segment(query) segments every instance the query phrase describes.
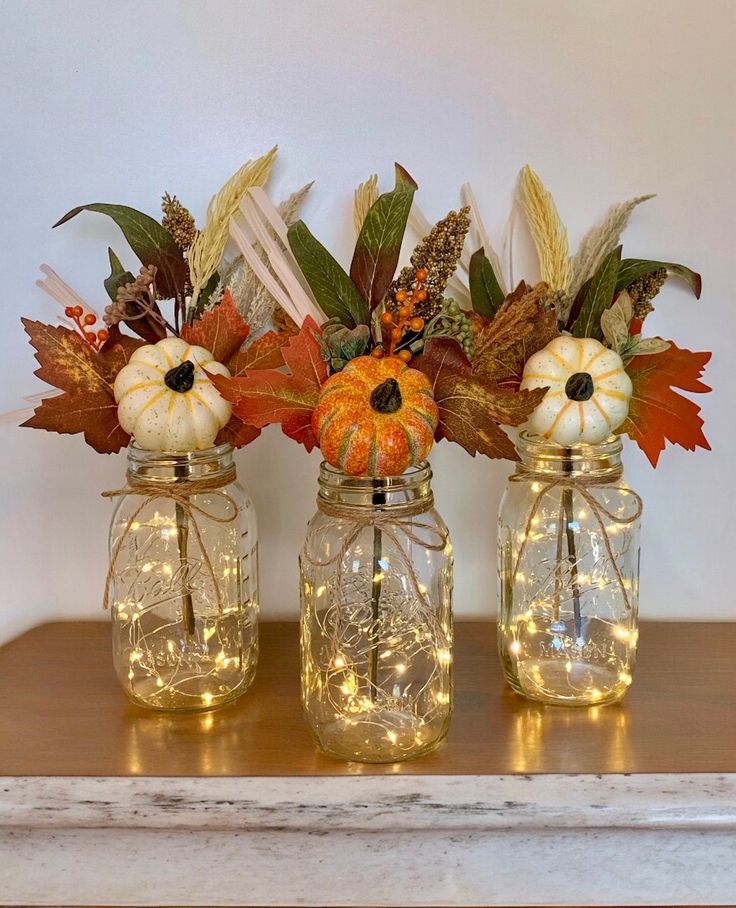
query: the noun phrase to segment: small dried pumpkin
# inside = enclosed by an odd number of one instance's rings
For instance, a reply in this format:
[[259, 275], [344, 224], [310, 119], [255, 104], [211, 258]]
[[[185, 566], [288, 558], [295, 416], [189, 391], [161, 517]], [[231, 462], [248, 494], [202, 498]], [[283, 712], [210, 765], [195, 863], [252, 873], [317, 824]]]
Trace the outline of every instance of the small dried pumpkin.
[[626, 419], [632, 390], [632, 384], [619, 354], [592, 338], [579, 338], [563, 335], [552, 340], [547, 346], [530, 357], [525, 366], [520, 389], [548, 388], [546, 395], [531, 415], [527, 424], [530, 431], [567, 448], [579, 443], [598, 444], [606, 440]]
[[166, 337], [154, 345], [145, 345], [136, 349], [127, 365], [122, 368], [116, 377], [113, 390], [118, 406], [118, 419], [121, 426], [143, 449], [176, 452], [204, 449], [211, 446], [220, 430], [231, 418], [231, 405], [222, 398], [203, 370], [229, 377], [228, 368], [214, 360], [211, 353], [203, 347], [193, 346], [178, 337]]
[[389, 476], [402, 474], [409, 467], [426, 459], [432, 445], [438, 421], [438, 411], [429, 381], [423, 373], [409, 367], [399, 357], [389, 356], [379, 359], [367, 356], [351, 359], [343, 370], [330, 377], [322, 387], [318, 403], [312, 415], [312, 425], [325, 461], [351, 475]]

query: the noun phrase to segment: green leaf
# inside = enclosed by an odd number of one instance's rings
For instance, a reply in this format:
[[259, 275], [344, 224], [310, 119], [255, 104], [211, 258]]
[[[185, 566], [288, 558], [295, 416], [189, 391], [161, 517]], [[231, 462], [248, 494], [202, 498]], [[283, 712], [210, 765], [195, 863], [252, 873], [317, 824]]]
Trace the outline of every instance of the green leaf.
[[328, 318], [337, 318], [343, 325], [352, 328], [360, 324], [368, 324], [370, 317], [368, 307], [348, 275], [326, 249], [312, 234], [301, 219], [288, 228], [288, 239], [290, 247], [319, 305]]
[[469, 267], [469, 285], [472, 304], [474, 311], [488, 319], [492, 318], [504, 301], [504, 294], [499, 284], [491, 263], [486, 255], [483, 246], [471, 256]]
[[115, 253], [112, 248], [108, 247], [108, 253], [111, 270], [109, 277], [104, 282], [104, 286], [107, 293], [111, 300], [115, 302], [117, 298], [117, 289], [125, 284], [133, 282], [135, 279], [131, 272], [126, 270]]
[[625, 259], [621, 261], [616, 286], [617, 291], [623, 290], [633, 282], [644, 276], [660, 269], [664, 269], [684, 280], [692, 291], [696, 298], [700, 298], [702, 286], [701, 275], [681, 264], [638, 259]]
[[603, 336], [600, 320], [603, 312], [611, 306], [616, 288], [616, 282], [621, 260], [622, 248], [619, 244], [602, 262], [598, 270], [591, 280], [579, 314], [572, 328], [572, 334], [576, 337], [589, 337], [601, 340]]
[[392, 282], [397, 265], [408, 218], [417, 184], [401, 165], [395, 164], [396, 180], [394, 190], [381, 195], [369, 209], [358, 237], [350, 269], [350, 276], [365, 302], [373, 309], [382, 301]]
[[68, 221], [84, 210], [105, 214], [112, 218], [122, 231], [135, 254], [144, 265], [154, 265], [158, 270], [156, 282], [157, 289], [164, 298], [173, 298], [183, 290], [188, 277], [188, 269], [180, 249], [170, 234], [157, 221], [145, 214], [127, 206], [102, 203], [93, 203], [74, 208], [52, 226], [56, 227]]

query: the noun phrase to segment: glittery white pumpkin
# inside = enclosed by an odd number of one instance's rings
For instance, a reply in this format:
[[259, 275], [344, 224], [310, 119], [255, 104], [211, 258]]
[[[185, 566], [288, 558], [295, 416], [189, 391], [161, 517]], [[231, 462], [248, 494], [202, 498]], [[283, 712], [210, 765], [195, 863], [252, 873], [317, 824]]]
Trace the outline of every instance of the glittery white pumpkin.
[[525, 366], [520, 389], [548, 387], [548, 391], [528, 420], [527, 427], [529, 431], [567, 448], [579, 443], [596, 444], [603, 442], [621, 425], [627, 416], [632, 390], [631, 380], [625, 371], [621, 356], [594, 339], [563, 335], [552, 340], [547, 346], [530, 357]]
[[231, 418], [231, 405], [222, 398], [203, 370], [226, 376], [230, 374], [226, 367], [213, 359], [212, 354], [203, 347], [191, 345], [178, 337], [167, 337], [155, 344], [139, 347], [118, 374], [114, 384], [115, 399], [118, 404], [118, 419], [121, 426], [144, 449], [176, 452], [204, 449], [212, 446], [219, 431]]

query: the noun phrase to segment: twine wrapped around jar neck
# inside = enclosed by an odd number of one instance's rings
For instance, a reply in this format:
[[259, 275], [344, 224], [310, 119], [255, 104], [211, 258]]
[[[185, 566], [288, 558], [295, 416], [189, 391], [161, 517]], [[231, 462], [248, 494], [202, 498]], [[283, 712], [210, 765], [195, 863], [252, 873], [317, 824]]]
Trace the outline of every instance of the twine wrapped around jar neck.
[[[223, 606], [222, 593], [197, 521], [197, 515], [220, 524], [232, 523], [238, 518], [239, 507], [229, 494], [222, 489], [236, 479], [236, 468], [232, 466], [215, 476], [163, 483], [159, 480], [150, 481], [129, 471], [125, 488], [101, 492], [103, 498], [116, 498], [131, 495], [139, 496], [141, 501], [127, 521], [125, 526], [112, 551], [103, 594], [103, 609], [109, 608], [110, 589], [116, 566], [123, 545], [129, 536], [133, 525], [146, 508], [155, 500], [166, 499], [174, 502], [178, 516], [182, 515], [195, 534], [207, 570], [212, 580], [219, 609]], [[190, 500], [195, 496], [203, 493], [213, 493], [224, 500], [228, 513], [223, 516], [213, 513]]]
[[[643, 504], [641, 497], [634, 491], [626, 486], [620, 484], [623, 477], [623, 470], [620, 466], [610, 470], [603, 476], [579, 474], [524, 471], [510, 476], [508, 481], [513, 483], [524, 482], [536, 483], [540, 488], [534, 499], [525, 527], [522, 541], [516, 560], [513, 573], [514, 581], [518, 573], [527, 546], [533, 523], [544, 496], [553, 489], [557, 488], [564, 492], [576, 492], [584, 499], [600, 528], [603, 541], [627, 610], [631, 611], [631, 604], [611, 543], [604, 521], [604, 517], [618, 525], [631, 526], [642, 516]], [[623, 517], [614, 514], [594, 496], [592, 489], [609, 487], [631, 496], [635, 505], [634, 512], [630, 515]], [[562, 521], [558, 521], [559, 542], [558, 547], [558, 561], [561, 545]]]
[[[317, 505], [319, 512], [332, 519], [322, 528], [338, 530], [345, 521], [353, 526], [345, 533], [341, 546], [336, 554], [324, 559], [312, 557], [305, 547], [303, 558], [312, 566], [321, 568], [338, 565], [338, 575], [342, 575], [342, 562], [364, 529], [372, 527], [393, 543], [399, 562], [419, 600], [426, 606], [426, 599], [415, 569], [402, 543], [401, 537], [430, 551], [442, 551], [448, 546], [449, 538], [447, 530], [432, 524], [411, 519], [429, 511], [434, 506], [431, 494], [429, 498], [393, 506], [388, 510], [365, 510], [348, 505], [341, 505], [318, 498]], [[340, 585], [338, 581], [336, 596], [337, 602], [341, 602]], [[423, 531], [430, 539], [434, 537], [434, 542], [421, 537]]]

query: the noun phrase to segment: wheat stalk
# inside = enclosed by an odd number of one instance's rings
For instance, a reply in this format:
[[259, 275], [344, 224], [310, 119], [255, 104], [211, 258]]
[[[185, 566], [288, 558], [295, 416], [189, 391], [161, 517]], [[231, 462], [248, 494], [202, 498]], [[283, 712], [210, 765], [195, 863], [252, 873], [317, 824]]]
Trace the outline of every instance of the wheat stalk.
[[366, 217], [369, 210], [378, 198], [378, 178], [377, 174], [373, 174], [364, 182], [357, 187], [354, 193], [354, 209], [353, 216], [356, 236], [359, 235]]
[[571, 270], [568, 246], [567, 232], [561, 221], [551, 194], [545, 187], [536, 173], [527, 164], [520, 172], [519, 183], [522, 206], [539, 256], [541, 279], [548, 284], [551, 291], [567, 291], [570, 282]]
[[633, 198], [627, 201], [611, 205], [604, 218], [585, 235], [571, 264], [570, 296], [574, 298], [582, 286], [598, 269], [604, 258], [618, 245], [620, 237], [628, 222], [633, 209], [643, 202], [653, 198], [653, 193]]
[[216, 270], [222, 257], [229, 235], [229, 221], [237, 213], [241, 200], [248, 188], [262, 185], [267, 181], [276, 157], [277, 147], [273, 147], [268, 153], [253, 161], [248, 161], [227, 181], [211, 200], [208, 206], [206, 223], [193, 242], [188, 252], [188, 261], [192, 287], [190, 310], [196, 306], [200, 293]]

